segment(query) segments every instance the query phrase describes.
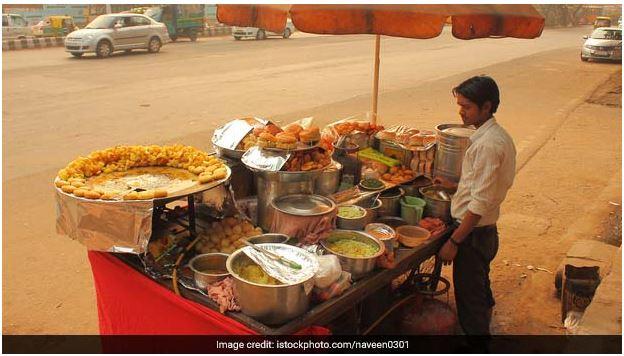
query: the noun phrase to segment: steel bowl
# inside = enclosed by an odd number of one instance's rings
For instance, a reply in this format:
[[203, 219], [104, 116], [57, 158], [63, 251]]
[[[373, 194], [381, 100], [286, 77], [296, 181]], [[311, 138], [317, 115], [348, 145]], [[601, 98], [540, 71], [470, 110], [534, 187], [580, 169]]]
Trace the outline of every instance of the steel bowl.
[[[356, 205], [346, 205], [342, 207], [352, 207], [356, 209], [363, 214], [361, 217], [354, 218], [350, 218], [342, 217], [338, 214], [337, 217], [336, 224], [339, 229], [352, 230], [364, 230], [364, 228], [370, 219], [368, 217], [368, 211], [364, 208], [360, 206]], [[340, 208], [338, 207], [338, 213]]]
[[[314, 283], [314, 275], [307, 279], [295, 284], [267, 285], [255, 283], [245, 279], [238, 274], [239, 269], [242, 264], [247, 263], [252, 260], [243, 252], [244, 247], [233, 252], [227, 260], [226, 266], [234, 281], [234, 293], [243, 313], [267, 325], [279, 325], [299, 316], [308, 310], [312, 294], [311, 290]], [[259, 245], [283, 256], [284, 251], [289, 252], [288, 258], [307, 268], [315, 267], [318, 271], [318, 262], [313, 255], [298, 247], [288, 245], [268, 243]]]
[[[189, 268], [193, 271], [195, 284], [202, 289], [206, 289], [209, 285], [225, 278], [231, 273], [227, 272], [226, 263], [229, 255], [222, 253], [209, 253], [205, 254], [201, 254], [194, 257], [189, 261]], [[223, 271], [223, 273], [214, 273], [214, 271]]]
[[251, 237], [250, 237], [246, 240], [253, 244], [270, 243], [286, 243], [289, 241], [290, 237], [284, 234], [272, 233], [266, 233], [268, 234], [263, 234]]
[[[351, 273], [353, 280], [358, 279], [363, 277], [376, 268], [376, 259], [385, 252], [385, 244], [379, 240], [368, 234], [360, 231], [342, 230], [333, 230], [327, 238], [321, 241], [321, 246], [328, 252], [337, 256], [343, 270]], [[334, 238], [348, 238], [363, 242], [372, 245], [378, 246], [379, 250], [373, 256], [365, 257], [355, 257], [347, 256], [333, 251], [328, 247], [328, 243]]]
[[367, 198], [360, 201], [355, 204], [357, 205], [364, 208], [367, 212], [366, 219], [366, 225], [376, 220], [378, 216], [378, 211], [381, 207], [382, 206], [382, 202], [381, 200], [377, 198], [371, 208], [371, 205], [372, 199]]

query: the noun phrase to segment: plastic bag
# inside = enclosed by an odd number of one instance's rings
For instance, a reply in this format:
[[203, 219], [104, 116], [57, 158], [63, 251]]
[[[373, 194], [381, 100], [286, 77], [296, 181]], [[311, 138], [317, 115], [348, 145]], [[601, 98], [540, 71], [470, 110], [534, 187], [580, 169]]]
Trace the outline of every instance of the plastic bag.
[[319, 288], [315, 288], [314, 291], [315, 298], [320, 301], [325, 301], [340, 295], [351, 286], [351, 274], [348, 272], [342, 271], [339, 279], [326, 288], [321, 289]]
[[315, 276], [315, 287], [323, 289], [328, 287], [340, 278], [342, 270], [339, 260], [336, 255], [324, 255], [320, 256], [317, 256], [319, 263], [319, 269]]

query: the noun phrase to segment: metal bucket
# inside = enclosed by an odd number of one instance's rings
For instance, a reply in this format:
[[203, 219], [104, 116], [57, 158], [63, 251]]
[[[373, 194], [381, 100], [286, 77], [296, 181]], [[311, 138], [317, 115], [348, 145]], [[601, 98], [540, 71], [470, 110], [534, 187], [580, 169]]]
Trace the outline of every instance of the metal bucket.
[[[451, 215], [450, 211], [451, 205], [451, 200], [444, 200], [439, 197], [435, 197], [431, 196], [426, 193], [428, 191], [434, 191], [442, 189], [438, 186], [429, 186], [420, 188], [420, 192], [422, 196], [426, 203], [423, 216], [428, 217], [434, 217], [439, 218], [447, 222], [451, 220]], [[445, 190], [450, 197], [452, 192]]]
[[256, 173], [258, 202], [257, 206], [258, 222], [259, 226], [265, 231], [269, 231], [271, 226], [272, 216], [274, 209], [270, 206], [274, 198], [294, 194], [312, 194], [314, 191], [316, 179], [322, 171], [302, 172], [272, 172], [260, 171]]
[[400, 216], [400, 200], [404, 193], [403, 189], [399, 187], [395, 187], [384, 192], [380, 195], [378, 199], [382, 201], [382, 205], [377, 212], [379, 217], [388, 216]]
[[437, 148], [434, 166], [434, 176], [439, 176], [444, 177], [456, 183], [460, 180], [462, 163], [465, 152], [468, 148], [471, 142], [469, 136], [459, 135], [449, 132], [444, 131], [450, 128], [473, 129], [471, 126], [458, 124], [441, 124], [436, 127], [437, 139]]
[[342, 166], [339, 162], [332, 161], [331, 165], [323, 170], [318, 177], [315, 182], [315, 193], [320, 195], [327, 196], [331, 195], [337, 191], [340, 183], [340, 179], [342, 172]]

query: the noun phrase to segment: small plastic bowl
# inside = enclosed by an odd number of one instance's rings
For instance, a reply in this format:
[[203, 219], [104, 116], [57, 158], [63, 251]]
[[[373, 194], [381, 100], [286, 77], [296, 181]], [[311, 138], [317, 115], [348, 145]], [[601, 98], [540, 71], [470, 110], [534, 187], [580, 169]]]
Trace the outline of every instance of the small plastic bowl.
[[404, 245], [411, 248], [416, 247], [423, 243], [425, 241], [431, 237], [431, 233], [427, 230], [418, 226], [410, 225], [404, 225], [396, 228], [396, 232], [398, 237], [399, 242]]

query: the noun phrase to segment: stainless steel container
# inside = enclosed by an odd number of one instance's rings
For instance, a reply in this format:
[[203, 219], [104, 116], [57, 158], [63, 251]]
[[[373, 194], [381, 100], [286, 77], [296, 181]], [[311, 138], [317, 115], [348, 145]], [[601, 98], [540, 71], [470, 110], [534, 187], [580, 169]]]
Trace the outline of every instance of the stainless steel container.
[[[427, 192], [436, 192], [439, 190], [443, 190], [443, 188], [439, 186], [420, 187], [420, 192], [422, 196], [426, 203], [423, 215], [426, 217], [434, 217], [439, 218], [447, 222], [451, 220], [450, 210], [451, 204], [451, 200], [446, 200], [441, 198], [437, 193], [431, 194], [427, 194]], [[452, 192], [446, 190], [446, 192], [450, 198], [452, 196]]]
[[471, 142], [470, 139], [470, 130], [475, 131], [471, 126], [458, 124], [441, 124], [436, 127], [437, 139], [437, 149], [434, 164], [434, 176], [442, 176], [456, 183], [459, 182], [461, 174], [461, 168], [464, 155]]
[[316, 179], [315, 184], [315, 188], [314, 192], [319, 195], [328, 196], [334, 193], [338, 190], [340, 182], [340, 178], [342, 173], [342, 166], [340, 163], [333, 161], [331, 165], [322, 171]]
[[[347, 230], [333, 230], [326, 239], [321, 241], [322, 247], [328, 252], [337, 256], [343, 270], [351, 273], [353, 279], [359, 279], [375, 269], [377, 258], [383, 254], [385, 250], [385, 246], [384, 243], [364, 232]], [[344, 255], [333, 251], [327, 247], [328, 243], [336, 238], [349, 238], [372, 245], [377, 246], [379, 250], [373, 256], [367, 257], [353, 257]]]
[[[345, 207], [351, 207], [357, 210], [364, 215], [359, 216], [361, 217], [353, 218], [341, 217], [338, 212], [336, 225], [339, 229], [352, 230], [363, 230], [366, 225], [368, 221], [368, 211], [362, 207], [355, 205], [346, 205]], [[340, 207], [337, 208], [340, 213]]]
[[[313, 281], [314, 276], [295, 284], [267, 285], [255, 283], [242, 278], [238, 273], [242, 264], [250, 263], [251, 259], [244, 253], [242, 248], [232, 253], [227, 260], [226, 266], [228, 271], [234, 279], [234, 293], [243, 313], [259, 321], [269, 325], [282, 324], [305, 313], [308, 309], [312, 293]], [[281, 245], [285, 248], [300, 250], [297, 256], [302, 256], [306, 261], [299, 259], [295, 261], [303, 266], [309, 265], [315, 262], [318, 268], [318, 262], [306, 259], [315, 259], [315, 257], [301, 249], [293, 246]], [[276, 244], [263, 244], [260, 246], [270, 246]]]
[[314, 184], [316, 178], [320, 175], [321, 171], [303, 172], [284, 172], [280, 171], [276, 172], [258, 171], [256, 174], [258, 203], [257, 207], [258, 221], [259, 226], [265, 231], [269, 231], [272, 220], [273, 209], [270, 203], [277, 197], [293, 194], [313, 194], [315, 185]]
[[[189, 268], [193, 271], [195, 283], [198, 287], [205, 290], [209, 284], [216, 282], [227, 277], [229, 273], [226, 268], [226, 262], [229, 255], [222, 253], [209, 253], [207, 254], [201, 254], [194, 257], [189, 261]], [[214, 273], [221, 271], [224, 273]]]
[[403, 189], [399, 187], [395, 187], [384, 192], [380, 194], [379, 198], [382, 202], [382, 206], [378, 210], [378, 216], [400, 216], [400, 200], [404, 193]]
[[272, 233], [269, 233], [260, 235], [256, 236], [250, 237], [246, 240], [253, 244], [270, 243], [286, 243], [289, 241], [290, 237], [284, 234]]
[[378, 212], [379, 208], [383, 205], [381, 200], [377, 198], [372, 206], [371, 205], [372, 197], [367, 199], [363, 199], [355, 204], [362, 207], [367, 211], [366, 220], [366, 224], [370, 224], [376, 220], [378, 216]]
[[433, 184], [431, 179], [423, 175], [417, 177], [411, 181], [407, 184], [403, 184], [399, 186], [404, 190], [404, 195], [407, 196], [422, 197], [419, 191], [420, 187], [429, 186]]

